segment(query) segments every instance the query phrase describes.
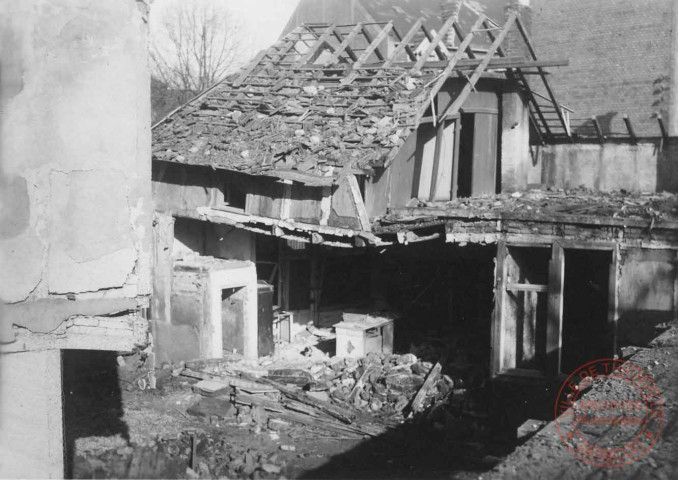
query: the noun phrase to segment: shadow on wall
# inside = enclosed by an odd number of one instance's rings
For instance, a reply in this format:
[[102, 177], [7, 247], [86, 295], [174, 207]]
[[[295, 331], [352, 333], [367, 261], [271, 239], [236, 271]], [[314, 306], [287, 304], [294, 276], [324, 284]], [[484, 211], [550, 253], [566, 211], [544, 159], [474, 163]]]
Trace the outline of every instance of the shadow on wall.
[[63, 357], [64, 426], [66, 478], [72, 478], [76, 449], [76, 439], [99, 436], [118, 436], [128, 442], [129, 438], [128, 425], [122, 420], [123, 414], [122, 398], [115, 351], [63, 350]]
[[[595, 116], [595, 117], [599, 124], [603, 135], [609, 135], [612, 131], [612, 124], [614, 117], [618, 115], [619, 112], [615, 111], [611, 111], [604, 114]], [[588, 137], [596, 135], [595, 127], [591, 121], [587, 119], [573, 130], [573, 133]]]
[[658, 155], [657, 172], [657, 191], [660, 192], [664, 191], [674, 193], [678, 192], [678, 138], [675, 137], [662, 140], [661, 148]]

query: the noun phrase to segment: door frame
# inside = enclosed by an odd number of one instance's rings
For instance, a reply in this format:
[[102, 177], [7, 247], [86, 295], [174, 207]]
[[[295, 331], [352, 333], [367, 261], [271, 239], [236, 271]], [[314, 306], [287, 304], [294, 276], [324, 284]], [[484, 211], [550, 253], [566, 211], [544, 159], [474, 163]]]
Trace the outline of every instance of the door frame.
[[[561, 369], [562, 352], [563, 304], [565, 256], [565, 250], [589, 250], [608, 251], [612, 254], [608, 275], [608, 316], [607, 320], [608, 342], [615, 353], [617, 349], [618, 287], [619, 246], [612, 242], [602, 242], [592, 243], [581, 241], [557, 240], [550, 243], [540, 242], [513, 241], [501, 238], [497, 243], [497, 251], [495, 273], [495, 306], [492, 318], [492, 352], [490, 362], [491, 376], [508, 375], [524, 377], [555, 377], [564, 375]], [[545, 248], [551, 246], [551, 258], [549, 262], [548, 283], [546, 344], [547, 370], [543, 372], [521, 368], [506, 368], [501, 364], [505, 340], [504, 309], [506, 302], [506, 263], [509, 247]]]

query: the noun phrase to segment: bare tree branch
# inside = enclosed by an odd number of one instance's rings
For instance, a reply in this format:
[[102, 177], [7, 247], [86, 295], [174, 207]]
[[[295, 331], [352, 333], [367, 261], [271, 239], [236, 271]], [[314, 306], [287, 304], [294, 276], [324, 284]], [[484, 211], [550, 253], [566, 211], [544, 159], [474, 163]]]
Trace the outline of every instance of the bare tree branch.
[[240, 40], [242, 27], [222, 5], [203, 0], [189, 3], [182, 3], [174, 10], [166, 14], [158, 31], [152, 32], [150, 53], [153, 75], [171, 88], [179, 90], [199, 92], [211, 86], [239, 67], [238, 52], [243, 45]]

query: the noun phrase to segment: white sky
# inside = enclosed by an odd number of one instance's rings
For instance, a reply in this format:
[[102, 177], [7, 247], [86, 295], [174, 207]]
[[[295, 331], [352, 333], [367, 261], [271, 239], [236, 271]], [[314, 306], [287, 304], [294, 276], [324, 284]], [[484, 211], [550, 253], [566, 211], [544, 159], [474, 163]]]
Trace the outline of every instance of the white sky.
[[245, 51], [242, 53], [247, 55], [246, 61], [259, 51], [268, 47], [277, 40], [299, 0], [154, 0], [151, 6], [150, 17], [150, 26], [152, 30], [164, 13], [179, 4], [186, 4], [200, 2], [208, 2], [224, 4], [242, 21]]

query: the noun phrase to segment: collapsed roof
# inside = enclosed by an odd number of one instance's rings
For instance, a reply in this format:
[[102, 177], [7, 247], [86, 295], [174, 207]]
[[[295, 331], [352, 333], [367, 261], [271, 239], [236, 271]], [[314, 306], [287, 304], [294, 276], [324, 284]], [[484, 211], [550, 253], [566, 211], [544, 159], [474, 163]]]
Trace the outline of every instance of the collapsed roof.
[[[439, 118], [457, 113], [478, 80], [492, 71], [520, 83], [529, 105], [532, 124], [540, 135], [570, 135], [566, 120], [547, 83], [543, 67], [567, 62], [539, 62], [535, 56], [519, 19], [513, 13], [502, 27], [480, 14], [466, 36], [453, 16], [436, 32], [429, 30], [420, 18], [402, 37], [391, 21], [385, 23], [348, 25], [303, 24], [282, 38], [268, 50], [260, 53], [249, 66], [206, 91], [158, 123], [153, 129], [153, 158], [157, 160], [209, 166], [252, 174], [277, 176], [310, 184], [331, 184], [344, 173], [372, 174], [375, 167], [386, 166], [425, 114]], [[465, 87], [446, 112], [430, 112], [431, 101], [451, 75], [465, 79]], [[517, 29], [527, 45], [528, 57], [509, 57], [501, 47], [511, 29]], [[535, 92], [527, 83], [527, 74], [534, 74], [544, 83], [546, 96]], [[470, 47], [477, 35], [487, 35], [491, 45], [481, 52]], [[453, 48], [444, 40], [452, 31], [460, 43]], [[417, 45], [411, 43], [422, 31], [425, 38]], [[545, 118], [548, 109], [553, 112], [555, 120]]]

